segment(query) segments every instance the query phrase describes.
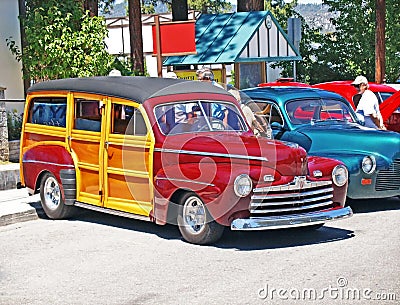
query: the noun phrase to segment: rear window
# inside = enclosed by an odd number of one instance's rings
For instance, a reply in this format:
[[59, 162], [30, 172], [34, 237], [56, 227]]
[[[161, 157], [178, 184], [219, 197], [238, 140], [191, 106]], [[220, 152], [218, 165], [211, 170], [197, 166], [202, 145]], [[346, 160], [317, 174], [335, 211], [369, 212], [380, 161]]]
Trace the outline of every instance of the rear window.
[[67, 99], [65, 98], [54, 97], [54, 98], [48, 97], [50, 98], [36, 98], [31, 101], [29, 108], [29, 113], [27, 122], [29, 123], [49, 126], [62, 127], [66, 127], [66, 119]]

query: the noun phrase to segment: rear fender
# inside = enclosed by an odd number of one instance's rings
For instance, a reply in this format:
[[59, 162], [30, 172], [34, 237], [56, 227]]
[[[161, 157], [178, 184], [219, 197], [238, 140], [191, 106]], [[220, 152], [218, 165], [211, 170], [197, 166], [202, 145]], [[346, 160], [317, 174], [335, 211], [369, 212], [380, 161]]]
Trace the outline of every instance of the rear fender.
[[[38, 193], [40, 186], [42, 176], [48, 171], [54, 175], [61, 186], [63, 198], [66, 204], [73, 204], [76, 196], [76, 181], [75, 164], [73, 156], [67, 149], [65, 143], [53, 143], [50, 145], [46, 143], [38, 143], [26, 149], [23, 154], [22, 159], [22, 172], [24, 179], [25, 186], [33, 191], [33, 193]], [[68, 191], [66, 197], [64, 189]]]

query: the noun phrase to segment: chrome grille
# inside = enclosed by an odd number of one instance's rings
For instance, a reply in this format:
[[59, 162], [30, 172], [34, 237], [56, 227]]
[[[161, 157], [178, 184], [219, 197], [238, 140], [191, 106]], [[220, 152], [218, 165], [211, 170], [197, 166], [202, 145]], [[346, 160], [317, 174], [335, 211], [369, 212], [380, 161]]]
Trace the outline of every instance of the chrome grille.
[[256, 217], [279, 215], [283, 215], [308, 212], [317, 211], [333, 207], [333, 189], [331, 181], [307, 181], [305, 176], [299, 176], [294, 179], [292, 183], [285, 185], [257, 188], [253, 190], [254, 194], [251, 198], [250, 207], [251, 216]]
[[388, 169], [384, 170], [380, 170], [377, 175], [375, 189], [377, 191], [398, 190], [400, 190], [400, 159], [395, 159]]

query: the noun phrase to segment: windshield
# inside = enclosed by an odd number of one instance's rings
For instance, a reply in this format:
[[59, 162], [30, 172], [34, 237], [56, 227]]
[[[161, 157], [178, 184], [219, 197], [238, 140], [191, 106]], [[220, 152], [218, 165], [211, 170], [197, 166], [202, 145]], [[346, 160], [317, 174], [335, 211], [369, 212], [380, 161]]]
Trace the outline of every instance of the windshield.
[[188, 101], [186, 102], [181, 102], [158, 105], [155, 109], [155, 115], [160, 129], [163, 134], [168, 135], [199, 132], [210, 132], [229, 131], [240, 132], [247, 131], [247, 127], [241, 114], [237, 107], [234, 104], [226, 102], [204, 101]]
[[286, 104], [286, 110], [289, 118], [292, 124], [296, 125], [314, 123], [319, 122], [332, 121], [357, 122], [354, 112], [344, 103], [338, 100], [322, 99], [303, 99], [291, 101]]

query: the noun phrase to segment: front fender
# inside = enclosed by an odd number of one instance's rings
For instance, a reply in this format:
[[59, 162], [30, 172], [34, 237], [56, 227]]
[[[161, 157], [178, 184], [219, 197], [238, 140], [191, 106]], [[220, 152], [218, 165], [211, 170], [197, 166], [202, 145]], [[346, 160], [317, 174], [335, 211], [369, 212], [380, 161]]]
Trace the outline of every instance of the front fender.
[[[338, 165], [344, 165], [347, 167], [344, 163], [340, 161], [335, 159], [322, 157], [318, 156], [308, 156], [308, 168], [310, 176], [314, 179], [316, 178], [315, 175], [318, 171], [322, 173], [321, 179], [332, 180], [332, 172], [334, 168]], [[346, 184], [340, 187], [332, 183], [334, 191], [333, 194], [333, 201], [343, 206], [345, 205], [348, 187], [348, 181]]]
[[226, 226], [230, 224], [230, 216], [235, 213], [242, 210], [248, 210], [248, 205], [250, 198], [244, 200], [236, 195], [233, 190], [233, 184], [236, 177], [240, 174], [245, 173], [249, 174], [251, 171], [248, 167], [234, 166], [228, 163], [217, 164], [213, 162], [208, 163], [192, 164], [183, 164], [179, 166], [173, 166], [165, 167], [157, 173], [154, 178], [155, 193], [154, 202], [154, 217], [157, 224], [165, 224], [170, 218], [168, 211], [172, 206], [173, 210], [179, 202], [179, 194], [182, 192], [193, 192], [200, 197], [207, 207], [212, 217], [219, 223]]
[[344, 152], [338, 153], [324, 152], [318, 153], [320, 152], [313, 152], [313, 154], [323, 157], [331, 158], [336, 159], [344, 163], [348, 169], [349, 173], [353, 175], [355, 174], [359, 174], [361, 170], [362, 161], [365, 156], [370, 156], [370, 155], [374, 156], [377, 164], [376, 169], [379, 170], [384, 169], [388, 169], [391, 163], [392, 163], [392, 159], [380, 154], [375, 153], [361, 152], [363, 153], [355, 152]]

